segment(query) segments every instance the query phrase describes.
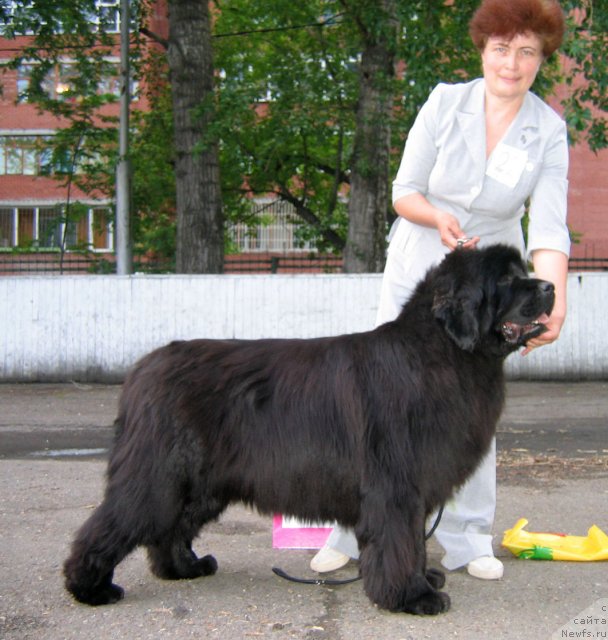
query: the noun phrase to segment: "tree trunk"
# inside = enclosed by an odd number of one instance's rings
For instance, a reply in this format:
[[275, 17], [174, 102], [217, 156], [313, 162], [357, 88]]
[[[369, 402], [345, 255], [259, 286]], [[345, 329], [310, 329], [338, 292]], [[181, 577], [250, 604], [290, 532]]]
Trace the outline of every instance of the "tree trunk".
[[367, 30], [364, 36], [365, 45], [360, 65], [360, 81], [353, 156], [351, 166], [348, 233], [344, 257], [344, 270], [348, 273], [381, 272], [385, 261], [385, 243], [387, 215], [389, 208], [389, 171], [390, 125], [392, 114], [392, 100], [391, 81], [394, 76], [395, 46], [397, 35], [396, 11], [394, 0], [381, 0], [383, 25]]
[[207, 0], [169, 0], [169, 37], [168, 56], [171, 80], [175, 131], [177, 231], [176, 273], [221, 273], [223, 269], [223, 255], [224, 245], [218, 145], [208, 132], [214, 113], [213, 86], [214, 82], [210, 19]]

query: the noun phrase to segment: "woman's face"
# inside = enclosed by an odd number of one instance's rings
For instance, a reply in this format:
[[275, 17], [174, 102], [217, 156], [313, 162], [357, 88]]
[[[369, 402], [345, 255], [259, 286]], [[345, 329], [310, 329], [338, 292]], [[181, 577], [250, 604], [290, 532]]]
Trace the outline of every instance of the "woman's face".
[[484, 76], [487, 89], [495, 96], [509, 99], [523, 97], [530, 88], [536, 76], [543, 58], [542, 51], [542, 42], [539, 37], [532, 33], [515, 35], [511, 40], [499, 36], [489, 38], [481, 55]]

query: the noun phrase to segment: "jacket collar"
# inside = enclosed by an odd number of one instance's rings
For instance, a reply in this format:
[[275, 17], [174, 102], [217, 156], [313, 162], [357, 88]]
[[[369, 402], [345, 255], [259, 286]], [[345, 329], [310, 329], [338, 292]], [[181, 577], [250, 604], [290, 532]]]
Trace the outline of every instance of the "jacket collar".
[[[486, 150], [485, 115], [484, 103], [485, 99], [485, 81], [481, 79], [475, 82], [470, 83], [470, 90], [465, 96], [460, 107], [456, 112], [456, 117], [468, 149], [473, 158], [485, 158]], [[504, 136], [503, 141], [519, 149], [525, 150], [535, 142], [540, 134], [540, 117], [533, 95], [528, 92], [516, 117]]]
[[533, 95], [529, 91], [525, 97], [521, 108], [512, 125], [509, 129], [504, 140], [515, 147], [523, 150], [528, 148], [539, 138], [541, 129], [540, 122], [540, 115], [538, 107]]
[[479, 159], [485, 159], [486, 150], [485, 114], [484, 109], [485, 83], [483, 79], [470, 84], [470, 91], [465, 95], [460, 107], [456, 112], [456, 117], [464, 138], [467, 147], [472, 157], [479, 163]]

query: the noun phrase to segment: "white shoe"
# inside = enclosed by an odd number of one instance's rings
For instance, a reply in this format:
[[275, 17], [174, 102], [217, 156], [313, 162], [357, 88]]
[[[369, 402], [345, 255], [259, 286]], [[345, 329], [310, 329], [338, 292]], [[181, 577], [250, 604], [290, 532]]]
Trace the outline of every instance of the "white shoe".
[[470, 575], [477, 578], [487, 580], [497, 580], [503, 577], [504, 568], [502, 562], [498, 559], [492, 556], [482, 556], [468, 563], [467, 570]]
[[317, 552], [310, 562], [310, 567], [314, 572], [323, 573], [333, 571], [345, 566], [349, 562], [350, 557], [326, 545]]

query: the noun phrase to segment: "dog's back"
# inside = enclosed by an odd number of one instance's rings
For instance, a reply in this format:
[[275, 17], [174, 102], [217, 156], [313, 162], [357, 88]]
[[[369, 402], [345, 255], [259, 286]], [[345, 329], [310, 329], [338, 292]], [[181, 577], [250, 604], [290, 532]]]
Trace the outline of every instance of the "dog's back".
[[151, 450], [157, 459], [179, 451], [189, 460], [191, 491], [210, 495], [224, 502], [241, 501], [255, 506], [262, 512], [292, 513], [309, 520], [337, 519], [352, 526], [358, 517], [358, 470], [363, 462], [366, 394], [358, 375], [354, 357], [359, 336], [341, 336], [314, 340], [216, 341], [198, 340], [172, 343], [153, 352], [140, 361], [125, 383], [120, 402], [116, 441], [109, 463], [109, 483], [117, 474], [126, 476], [146, 467]]

